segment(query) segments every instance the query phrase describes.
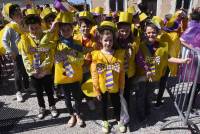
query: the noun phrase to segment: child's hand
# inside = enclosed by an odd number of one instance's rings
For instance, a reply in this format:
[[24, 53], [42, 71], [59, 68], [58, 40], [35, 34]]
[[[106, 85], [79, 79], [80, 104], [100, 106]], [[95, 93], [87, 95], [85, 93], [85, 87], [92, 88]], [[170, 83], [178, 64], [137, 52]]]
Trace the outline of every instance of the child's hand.
[[132, 48], [129, 48], [128, 51], [128, 56], [131, 57], [133, 53], [133, 52]]
[[96, 97], [98, 101], [101, 101], [102, 97], [103, 96], [99, 95]]
[[122, 89], [119, 90], [120, 95], [123, 95], [124, 94], [124, 90]]
[[50, 32], [55, 32], [58, 26], [58, 22], [56, 21], [55, 20], [52, 24], [51, 29], [50, 27]]
[[184, 59], [183, 60], [184, 65], [185, 64], [189, 64], [191, 62], [191, 58], [186, 58]]
[[14, 60], [16, 60], [16, 56], [17, 56], [13, 51], [11, 54], [11, 58]]
[[152, 83], [152, 79], [153, 73], [148, 71], [146, 74], [146, 76], [150, 83], [151, 81]]

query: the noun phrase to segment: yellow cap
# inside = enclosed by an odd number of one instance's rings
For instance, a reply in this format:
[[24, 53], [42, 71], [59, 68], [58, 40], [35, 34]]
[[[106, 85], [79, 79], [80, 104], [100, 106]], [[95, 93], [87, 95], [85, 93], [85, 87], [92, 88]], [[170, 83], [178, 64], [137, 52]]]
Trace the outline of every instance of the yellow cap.
[[71, 12], [59, 12], [56, 18], [55, 17], [55, 22], [68, 23], [73, 23], [74, 22], [73, 17], [73, 13]]
[[27, 9], [25, 13], [26, 16], [31, 15], [39, 15], [37, 9], [31, 8], [29, 9]]
[[148, 16], [144, 13], [141, 13], [139, 16], [140, 22], [145, 21], [143, 20], [147, 19]]
[[98, 28], [100, 31], [106, 29], [110, 29], [115, 31], [117, 29], [116, 24], [110, 21], [104, 21], [102, 22], [101, 23], [99, 28]]
[[163, 26], [164, 28], [164, 22], [161, 17], [157, 16], [153, 16], [152, 21], [153, 25], [154, 23], [160, 30]]
[[10, 3], [8, 3], [4, 5], [3, 10], [3, 14], [7, 16], [5, 17], [9, 17], [9, 11], [10, 7], [14, 4]]
[[51, 8], [47, 7], [48, 8], [44, 8], [42, 12], [40, 13], [40, 17], [43, 19], [47, 17], [52, 14], [55, 14], [52, 10]]
[[129, 12], [131, 14], [135, 14], [136, 12], [136, 10], [134, 6], [130, 6], [132, 7], [128, 7], [127, 12]]
[[92, 14], [95, 10], [95, 8], [92, 8], [90, 11]]
[[104, 10], [105, 9], [101, 7], [97, 7], [94, 9], [94, 13], [97, 15], [103, 14]]
[[176, 19], [176, 17], [172, 17], [168, 22], [167, 20], [166, 27], [169, 28], [170, 28], [174, 26]]
[[131, 14], [128, 12], [120, 12], [119, 21], [118, 23], [130, 23], [131, 25], [132, 21], [132, 14]]
[[79, 13], [79, 19], [83, 19], [83, 18], [88, 20], [92, 22], [93, 22], [93, 15], [88, 11], [83, 11]]
[[110, 12], [106, 14], [106, 17], [112, 17], [112, 12], [110, 10]]
[[96, 97], [97, 95], [97, 94], [93, 89], [93, 84], [92, 79], [87, 80], [85, 83], [82, 84], [81, 88], [84, 94], [89, 97]]
[[183, 13], [183, 11], [181, 10], [177, 10], [179, 11], [176, 11], [173, 17], [177, 18], [177, 17]]

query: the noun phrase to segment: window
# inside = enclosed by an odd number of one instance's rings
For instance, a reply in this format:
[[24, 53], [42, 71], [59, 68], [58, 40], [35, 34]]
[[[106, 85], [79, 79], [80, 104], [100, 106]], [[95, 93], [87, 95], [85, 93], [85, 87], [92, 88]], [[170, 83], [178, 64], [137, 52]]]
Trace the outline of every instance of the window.
[[176, 7], [176, 9], [180, 9], [182, 6], [182, 2], [184, 4], [183, 7], [185, 9], [189, 9], [190, 3], [191, 0], [177, 0]]
[[[110, 0], [110, 7], [111, 11], [115, 11], [116, 9], [116, 0]], [[118, 10], [123, 11], [123, 0], [118, 0]]]

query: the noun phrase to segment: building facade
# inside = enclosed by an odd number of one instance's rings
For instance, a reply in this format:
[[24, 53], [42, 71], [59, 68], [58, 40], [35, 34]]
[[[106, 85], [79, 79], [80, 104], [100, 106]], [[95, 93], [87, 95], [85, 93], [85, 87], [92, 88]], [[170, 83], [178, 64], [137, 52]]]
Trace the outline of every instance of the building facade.
[[108, 12], [110, 10], [115, 11], [115, 10], [117, 6], [119, 10], [126, 10], [128, 6], [133, 6], [137, 7], [137, 4], [142, 2], [142, 3], [146, 4], [147, 8], [152, 11], [153, 15], [157, 15], [163, 17], [167, 14], [169, 13], [173, 13], [177, 10], [175, 9], [180, 9], [181, 7], [185, 9], [188, 9], [189, 12], [191, 12], [191, 9], [195, 7], [199, 7], [200, 5], [200, 0], [91, 0], [91, 4], [92, 8], [99, 6], [103, 7], [105, 10], [105, 12]]

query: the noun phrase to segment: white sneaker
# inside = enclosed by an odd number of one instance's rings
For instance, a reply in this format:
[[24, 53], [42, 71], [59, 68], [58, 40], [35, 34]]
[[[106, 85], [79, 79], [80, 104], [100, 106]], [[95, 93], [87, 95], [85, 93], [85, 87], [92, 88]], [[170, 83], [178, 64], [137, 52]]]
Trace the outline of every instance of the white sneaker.
[[125, 133], [126, 129], [126, 127], [120, 122], [118, 122], [118, 128], [120, 132], [121, 133]]
[[23, 100], [22, 94], [19, 90], [16, 94], [16, 97], [18, 102], [22, 102]]
[[87, 103], [90, 110], [92, 111], [96, 109], [95, 104], [93, 100], [88, 100]]
[[103, 121], [102, 124], [102, 129], [103, 133], [109, 133], [109, 125], [108, 121]]
[[56, 118], [58, 116], [58, 112], [55, 106], [51, 106], [50, 109], [51, 114], [53, 118]]
[[40, 107], [39, 110], [39, 114], [37, 115], [38, 119], [43, 119], [44, 118], [46, 113], [46, 109], [42, 107]]

